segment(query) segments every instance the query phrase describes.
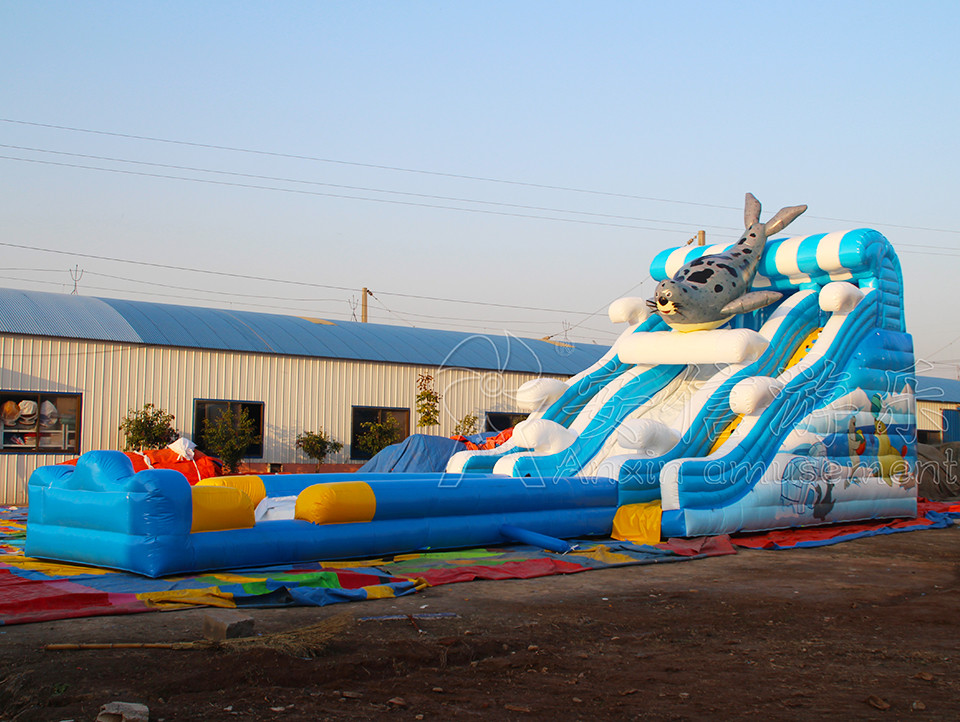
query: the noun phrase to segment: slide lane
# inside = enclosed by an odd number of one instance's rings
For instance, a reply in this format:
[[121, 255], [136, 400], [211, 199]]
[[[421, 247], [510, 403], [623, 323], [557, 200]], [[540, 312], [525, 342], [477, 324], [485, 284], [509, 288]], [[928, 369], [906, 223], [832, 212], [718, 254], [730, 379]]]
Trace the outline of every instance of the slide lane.
[[[785, 386], [766, 408], [756, 414], [746, 417], [723, 446], [705, 458], [675, 460], [665, 465], [661, 474], [661, 491], [664, 510], [662, 524], [665, 534], [682, 536], [709, 532], [713, 525], [723, 526], [723, 509], [734, 505], [752, 491], [768, 470], [787, 437], [818, 408], [825, 406], [848, 393], [857, 384], [876, 374], [884, 375], [885, 371], [864, 369], [865, 349], [875, 343], [877, 319], [880, 311], [880, 294], [870, 290], [851, 312], [833, 314], [810, 353], [798, 364], [784, 374]], [[908, 360], [906, 355], [894, 352], [889, 362], [898, 365]], [[777, 525], [767, 518], [761, 526], [768, 529]], [[697, 529], [691, 528], [687, 520], [698, 518]], [[849, 369], [863, 369], [853, 376]]]
[[783, 371], [810, 335], [822, 325], [822, 317], [816, 292], [807, 290], [795, 293], [782, 303], [775, 313], [760, 330], [760, 334], [771, 340], [769, 346], [757, 360], [747, 365], [733, 365], [718, 373], [692, 400], [689, 408], [683, 417], [686, 423], [677, 444], [664, 454], [647, 458], [634, 454], [612, 457], [598, 467], [594, 473], [618, 479], [621, 504], [642, 503], [660, 498], [660, 472], [667, 462], [684, 457], [706, 456], [718, 437], [738, 416], [730, 407], [730, 392], [741, 380], [754, 376], [776, 376]]
[[[626, 330], [608, 352], [592, 366], [568, 380], [568, 389], [544, 411], [531, 413], [529, 419], [543, 418], [569, 428], [592, 400], [605, 388], [621, 380], [635, 365], [621, 361], [617, 352], [620, 340], [639, 332], [661, 331], [668, 328], [659, 316], [654, 315]], [[505, 456], [530, 451], [511, 440], [494, 449], [457, 452], [450, 460], [447, 467], [447, 472], [491, 472], [498, 461]]]
[[[521, 454], [512, 459], [512, 467], [509, 471], [512, 476], [550, 477], [575, 475], [593, 458], [599, 453], [609, 436], [615, 433], [620, 424], [645, 405], [649, 403], [674, 380], [686, 373], [695, 376], [685, 364], [662, 364], [651, 367], [643, 367], [643, 371], [626, 383], [604, 403], [595, 410], [589, 408], [584, 411], [578, 421], [585, 424], [571, 445], [558, 453], [542, 455]], [[497, 469], [498, 474], [507, 471], [502, 463]]]

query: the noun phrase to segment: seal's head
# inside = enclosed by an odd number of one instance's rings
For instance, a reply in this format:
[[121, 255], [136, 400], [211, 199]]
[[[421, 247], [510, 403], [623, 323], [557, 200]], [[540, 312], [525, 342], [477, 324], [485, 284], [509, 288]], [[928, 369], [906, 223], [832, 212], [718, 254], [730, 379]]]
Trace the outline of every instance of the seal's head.
[[672, 279], [667, 279], [660, 282], [655, 290], [653, 298], [650, 303], [651, 309], [663, 316], [674, 316], [681, 315], [682, 306], [680, 302], [681, 293], [681, 289], [678, 283]]

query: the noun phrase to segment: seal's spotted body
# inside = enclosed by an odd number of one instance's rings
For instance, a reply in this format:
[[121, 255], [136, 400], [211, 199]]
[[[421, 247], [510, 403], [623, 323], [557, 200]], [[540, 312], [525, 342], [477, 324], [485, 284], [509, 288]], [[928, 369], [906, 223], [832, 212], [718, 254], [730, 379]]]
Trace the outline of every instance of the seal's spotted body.
[[780, 231], [807, 209], [805, 205], [783, 208], [768, 223], [759, 223], [760, 203], [752, 194], [747, 192], [745, 210], [745, 233], [731, 250], [722, 253], [695, 259], [682, 267], [672, 279], [661, 281], [648, 305], [673, 329], [684, 332], [717, 328], [737, 314], [752, 311], [779, 300], [781, 294], [770, 291], [750, 292], [750, 287], [755, 276], [767, 237]]

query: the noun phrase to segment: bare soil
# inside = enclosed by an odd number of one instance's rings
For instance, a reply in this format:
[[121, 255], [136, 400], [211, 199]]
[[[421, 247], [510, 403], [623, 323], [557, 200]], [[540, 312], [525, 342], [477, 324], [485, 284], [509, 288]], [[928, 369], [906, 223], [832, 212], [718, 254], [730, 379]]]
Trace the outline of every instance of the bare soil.
[[[409, 597], [324, 607], [250, 611], [260, 635], [293, 630], [328, 619], [346, 624], [313, 658], [292, 656], [270, 649], [240, 651], [148, 649], [44, 651], [45, 643], [186, 642], [201, 639], [205, 609], [71, 620], [0, 628], [0, 720], [95, 720], [101, 705], [114, 700], [147, 704], [151, 721], [220, 720], [434, 719], [683, 720], [957, 719], [960, 715], [958, 624], [960, 608], [960, 528], [872, 537], [824, 548], [783, 551], [740, 551], [738, 555], [671, 564], [617, 568], [530, 580], [478, 582], [437, 587]], [[400, 619], [365, 619], [399, 615]]]

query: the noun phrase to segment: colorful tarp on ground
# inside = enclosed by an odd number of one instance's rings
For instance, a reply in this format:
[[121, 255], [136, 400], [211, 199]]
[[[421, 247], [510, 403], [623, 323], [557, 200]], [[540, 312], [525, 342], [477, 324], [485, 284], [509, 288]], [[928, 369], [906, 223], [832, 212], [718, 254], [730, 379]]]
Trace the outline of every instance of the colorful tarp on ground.
[[403, 554], [386, 559], [301, 564], [154, 579], [96, 568], [45, 562], [24, 557], [22, 551], [26, 530], [26, 508], [0, 507], [0, 625], [6, 625], [90, 616], [147, 612], [202, 606], [241, 608], [329, 605], [334, 603], [403, 596], [431, 586], [474, 580], [517, 579], [563, 574], [620, 566], [673, 562], [736, 553], [735, 546], [762, 549], [773, 549], [830, 544], [864, 536], [949, 526], [960, 514], [960, 504], [924, 503], [920, 519], [833, 526], [727, 537], [723, 536], [673, 540], [652, 546], [609, 540], [582, 541], [574, 551], [561, 555], [526, 546]]

